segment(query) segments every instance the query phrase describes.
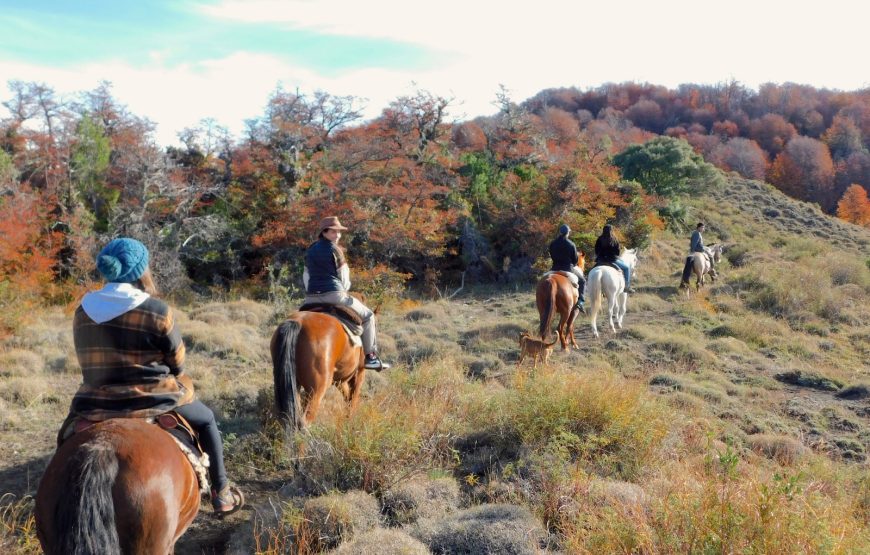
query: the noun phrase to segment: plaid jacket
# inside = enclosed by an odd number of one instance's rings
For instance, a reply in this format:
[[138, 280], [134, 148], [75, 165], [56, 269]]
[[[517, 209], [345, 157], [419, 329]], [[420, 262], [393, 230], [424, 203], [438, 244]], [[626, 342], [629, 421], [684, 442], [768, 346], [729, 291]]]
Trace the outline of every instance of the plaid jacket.
[[152, 297], [135, 308], [102, 324], [95, 323], [80, 306], [75, 313], [73, 325], [74, 344], [83, 375], [83, 382], [72, 401], [71, 412], [92, 420], [102, 420], [118, 417], [148, 417], [160, 414], [192, 401], [194, 395], [192, 384], [183, 371], [185, 348], [179, 331], [175, 324], [172, 311], [166, 303]]

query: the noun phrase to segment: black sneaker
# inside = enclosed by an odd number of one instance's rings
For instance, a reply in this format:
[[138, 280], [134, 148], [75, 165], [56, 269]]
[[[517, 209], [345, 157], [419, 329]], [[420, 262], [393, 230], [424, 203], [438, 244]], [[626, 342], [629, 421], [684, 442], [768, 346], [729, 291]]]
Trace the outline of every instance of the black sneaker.
[[587, 314], [586, 313], [584, 305], [584, 301], [577, 301], [579, 302], [575, 305], [579, 312], [583, 314]]
[[364, 368], [379, 371], [385, 370], [390, 368], [392, 366], [390, 364], [382, 362], [379, 358], [376, 353], [371, 353], [366, 356], [365, 361]]

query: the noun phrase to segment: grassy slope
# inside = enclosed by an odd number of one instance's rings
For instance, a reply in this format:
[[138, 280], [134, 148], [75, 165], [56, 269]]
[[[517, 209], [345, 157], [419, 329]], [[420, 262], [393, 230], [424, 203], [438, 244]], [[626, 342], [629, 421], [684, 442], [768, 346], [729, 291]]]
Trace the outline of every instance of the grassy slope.
[[[549, 367], [534, 374], [515, 370], [517, 332], [537, 328], [532, 287], [466, 289], [451, 301], [393, 306], [381, 317], [382, 351], [401, 364], [389, 375], [370, 374], [362, 406], [351, 422], [342, 417], [337, 392], [331, 391], [317, 424], [300, 445], [306, 456], [294, 477], [279, 437], [262, 422], [272, 381], [266, 343], [281, 311], [248, 300], [189, 308], [181, 324], [191, 351], [189, 367], [204, 401], [215, 408], [223, 423], [231, 475], [249, 491], [253, 505], [264, 508], [283, 484], [283, 517], [259, 525], [263, 546], [287, 544], [287, 534], [299, 533], [303, 502], [328, 491], [361, 488], [384, 498], [412, 476], [451, 477], [461, 485], [462, 505], [507, 501], [528, 506], [549, 532], [547, 546], [568, 551], [630, 551], [677, 552], [719, 550], [859, 552], [868, 547], [870, 399], [839, 399], [833, 389], [870, 384], [869, 233], [832, 219], [763, 185], [734, 178], [727, 188], [692, 201], [698, 213], [708, 224], [707, 241], [723, 240], [732, 245], [718, 282], [689, 300], [675, 290], [688, 237], [664, 234], [643, 257], [623, 331], [594, 341], [585, 318], [576, 326], [580, 351], [554, 354]], [[77, 380], [69, 333], [69, 316], [55, 310], [42, 316], [0, 353], [0, 493], [32, 494]], [[179, 545], [180, 554], [232, 543], [250, 546], [251, 512], [246, 512], [223, 524], [201, 516]], [[24, 531], [1, 533], [0, 546], [32, 552], [25, 501], [8, 504], [2, 522], [20, 524]]]

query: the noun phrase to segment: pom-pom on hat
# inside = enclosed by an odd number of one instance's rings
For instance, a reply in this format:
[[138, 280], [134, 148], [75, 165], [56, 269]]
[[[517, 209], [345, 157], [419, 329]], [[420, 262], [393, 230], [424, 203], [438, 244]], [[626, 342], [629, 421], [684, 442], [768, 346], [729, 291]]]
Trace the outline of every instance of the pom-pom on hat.
[[108, 282], [131, 283], [139, 279], [148, 267], [149, 255], [147, 248], [139, 241], [131, 238], [119, 238], [113, 240], [104, 247], [97, 257], [96, 264], [99, 271]]

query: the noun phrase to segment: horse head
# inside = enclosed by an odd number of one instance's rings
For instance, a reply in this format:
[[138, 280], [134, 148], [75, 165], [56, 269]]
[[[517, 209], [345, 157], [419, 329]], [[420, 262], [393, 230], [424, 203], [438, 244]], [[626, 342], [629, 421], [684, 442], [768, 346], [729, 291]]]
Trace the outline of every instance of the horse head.
[[724, 243], [714, 244], [708, 247], [707, 247], [710, 255], [711, 255], [715, 263], [719, 263], [721, 260], [722, 254], [725, 250], [726, 246]]
[[638, 261], [638, 248], [632, 249], [627, 249], [621, 254], [619, 258], [625, 262], [633, 273], [637, 265]]

